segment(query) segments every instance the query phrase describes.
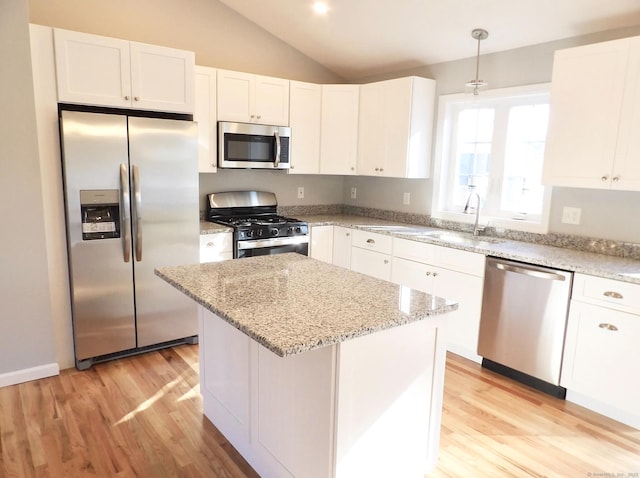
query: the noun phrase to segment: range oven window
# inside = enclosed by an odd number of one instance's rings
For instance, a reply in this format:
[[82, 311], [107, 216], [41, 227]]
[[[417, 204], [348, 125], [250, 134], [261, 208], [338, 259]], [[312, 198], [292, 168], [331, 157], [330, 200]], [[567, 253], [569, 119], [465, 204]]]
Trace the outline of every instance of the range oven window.
[[301, 244], [292, 244], [266, 247], [262, 247], [250, 249], [238, 249], [237, 254], [237, 258], [242, 258], [258, 256], [278, 254], [293, 252], [308, 256], [308, 243], [303, 243]]

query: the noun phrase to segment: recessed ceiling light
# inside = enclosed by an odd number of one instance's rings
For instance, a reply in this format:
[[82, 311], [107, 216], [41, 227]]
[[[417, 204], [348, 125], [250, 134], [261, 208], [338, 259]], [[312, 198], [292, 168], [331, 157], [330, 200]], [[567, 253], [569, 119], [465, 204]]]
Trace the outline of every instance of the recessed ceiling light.
[[313, 9], [315, 13], [319, 15], [323, 15], [327, 14], [328, 10], [328, 4], [324, 1], [315, 1], [313, 4]]

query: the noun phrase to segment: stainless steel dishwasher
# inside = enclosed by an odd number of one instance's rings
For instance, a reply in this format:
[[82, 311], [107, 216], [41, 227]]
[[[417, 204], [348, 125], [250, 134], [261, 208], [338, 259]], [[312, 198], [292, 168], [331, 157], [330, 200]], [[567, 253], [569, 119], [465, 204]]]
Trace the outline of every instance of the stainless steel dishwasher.
[[565, 398], [566, 390], [560, 386], [560, 376], [567, 318], [573, 275], [569, 272], [509, 260], [487, 257], [482, 308], [478, 345], [478, 354], [483, 357], [482, 366], [560, 398]]

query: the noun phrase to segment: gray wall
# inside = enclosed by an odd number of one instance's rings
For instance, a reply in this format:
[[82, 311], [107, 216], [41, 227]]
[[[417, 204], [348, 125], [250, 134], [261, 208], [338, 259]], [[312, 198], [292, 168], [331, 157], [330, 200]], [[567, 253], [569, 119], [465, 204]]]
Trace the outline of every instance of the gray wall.
[[[638, 217], [637, 208], [640, 203], [640, 193], [577, 189], [571, 188], [553, 188], [549, 230], [553, 232], [634, 242], [640, 242], [640, 221], [634, 219]], [[532, 46], [509, 51], [482, 56], [480, 64], [480, 77], [488, 81], [490, 88], [497, 88], [549, 82], [551, 78], [554, 50], [640, 34], [640, 27], [634, 27]], [[393, 210], [429, 214], [431, 209], [432, 184], [436, 178], [425, 180], [392, 180], [388, 183], [378, 178], [346, 178], [344, 184], [345, 203], [366, 207], [380, 207]], [[432, 65], [424, 68], [410, 70], [383, 77], [368, 78], [369, 81], [409, 75], [425, 76], [437, 80], [437, 95], [464, 92], [464, 83], [475, 75], [475, 57], [463, 60]], [[568, 225], [561, 222], [563, 206], [580, 207], [582, 212], [581, 225]], [[411, 193], [411, 206], [403, 206], [402, 201], [402, 191]], [[354, 186], [358, 187], [358, 197], [355, 201], [348, 199], [350, 188]]]
[[0, 56], [3, 66], [0, 76], [0, 103], [2, 110], [0, 117], [0, 202], [3, 206], [0, 258], [0, 374], [55, 363], [49, 295], [49, 286], [44, 236], [42, 194], [36, 133], [36, 124], [30, 59], [27, 0], [3, 0], [0, 4]]

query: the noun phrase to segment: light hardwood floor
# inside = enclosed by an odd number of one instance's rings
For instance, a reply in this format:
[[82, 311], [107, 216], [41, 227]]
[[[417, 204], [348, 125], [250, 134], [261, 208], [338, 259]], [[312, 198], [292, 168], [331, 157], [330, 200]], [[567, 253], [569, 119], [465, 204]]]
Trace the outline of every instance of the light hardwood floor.
[[[198, 346], [183, 346], [97, 365], [88, 371], [65, 370], [59, 376], [0, 389], [0, 478], [53, 477], [253, 477], [257, 476], [217, 430], [202, 416], [198, 385]], [[439, 465], [430, 477], [582, 477], [597, 476], [640, 477], [640, 432], [566, 402], [552, 398], [482, 369], [475, 364], [451, 354], [447, 361], [443, 422]]]

